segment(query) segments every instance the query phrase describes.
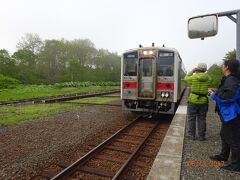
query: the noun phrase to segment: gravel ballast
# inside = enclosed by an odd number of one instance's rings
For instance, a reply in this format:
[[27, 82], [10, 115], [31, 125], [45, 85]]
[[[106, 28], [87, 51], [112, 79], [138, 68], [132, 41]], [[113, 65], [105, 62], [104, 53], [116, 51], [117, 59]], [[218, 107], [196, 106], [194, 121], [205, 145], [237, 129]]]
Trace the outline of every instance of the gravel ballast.
[[[0, 127], [0, 179], [21, 179], [30, 178], [43, 169], [59, 161], [64, 157], [65, 159], [69, 156], [71, 160], [69, 161], [73, 161], [72, 157], [74, 152], [79, 150], [84, 144], [95, 144], [102, 141], [112, 133], [132, 120], [137, 115], [123, 110], [121, 107], [107, 106], [82, 106], [70, 111], [58, 114], [48, 118], [40, 120], [37, 120], [12, 126]], [[116, 104], [120, 104], [119, 100]]]
[[[218, 116], [214, 111], [215, 106], [214, 102], [210, 100], [210, 104], [208, 113], [207, 118], [207, 130], [206, 141], [201, 141], [197, 140], [193, 141], [186, 138], [187, 132], [187, 127], [186, 129], [184, 143], [183, 158], [182, 162], [181, 179], [184, 180], [197, 180], [195, 179], [204, 180], [240, 180], [240, 174], [234, 173], [224, 170], [220, 168], [223, 164], [216, 164], [212, 162], [209, 158], [209, 156], [214, 155], [220, 153], [221, 147], [220, 131], [221, 123]], [[227, 165], [228, 161], [224, 164]], [[230, 162], [230, 157], [229, 160]]]

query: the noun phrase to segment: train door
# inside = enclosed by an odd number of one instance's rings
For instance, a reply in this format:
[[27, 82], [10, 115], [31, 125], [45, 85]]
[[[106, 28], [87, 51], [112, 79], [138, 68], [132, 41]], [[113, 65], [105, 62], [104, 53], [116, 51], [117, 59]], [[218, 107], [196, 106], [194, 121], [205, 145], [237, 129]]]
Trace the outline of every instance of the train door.
[[141, 58], [139, 61], [139, 76], [138, 83], [139, 81], [138, 90], [138, 97], [141, 99], [154, 99], [155, 97], [155, 76], [155, 71], [153, 70], [155, 66], [155, 62], [153, 58]]

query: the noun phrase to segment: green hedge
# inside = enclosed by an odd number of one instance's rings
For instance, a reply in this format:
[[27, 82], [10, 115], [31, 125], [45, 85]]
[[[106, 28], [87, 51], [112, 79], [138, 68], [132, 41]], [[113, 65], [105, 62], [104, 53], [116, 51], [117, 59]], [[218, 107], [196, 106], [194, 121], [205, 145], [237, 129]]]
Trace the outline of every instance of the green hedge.
[[8, 88], [12, 88], [21, 83], [20, 82], [20, 81], [16, 79], [6, 76], [5, 76], [1, 74], [0, 75], [0, 89]]
[[97, 86], [120, 86], [120, 83], [118, 82], [65, 82], [63, 83], [55, 83], [54, 86], [57, 87], [61, 88], [64, 87], [82, 87]]

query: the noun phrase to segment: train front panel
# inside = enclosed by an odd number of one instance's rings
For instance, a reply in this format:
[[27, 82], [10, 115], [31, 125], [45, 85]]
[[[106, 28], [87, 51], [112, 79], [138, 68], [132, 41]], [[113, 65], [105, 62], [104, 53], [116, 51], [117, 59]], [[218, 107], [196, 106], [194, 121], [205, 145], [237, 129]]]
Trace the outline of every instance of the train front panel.
[[176, 104], [180, 96], [179, 89], [181, 81], [179, 74], [181, 71], [181, 67], [179, 54], [175, 51], [163, 48], [162, 49], [156, 48], [140, 48], [136, 50], [129, 51], [123, 54], [122, 59], [121, 93], [121, 97], [123, 101], [123, 106], [130, 111], [151, 112], [164, 113], [169, 114], [173, 114], [175, 111]]

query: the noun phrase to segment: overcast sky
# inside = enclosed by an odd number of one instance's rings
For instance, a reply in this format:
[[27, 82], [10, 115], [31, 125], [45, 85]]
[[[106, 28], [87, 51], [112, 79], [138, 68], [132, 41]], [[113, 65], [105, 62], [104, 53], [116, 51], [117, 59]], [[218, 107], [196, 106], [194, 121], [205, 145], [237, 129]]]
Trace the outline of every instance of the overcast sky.
[[48, 39], [59, 39], [63, 38], [68, 40], [77, 39], [89, 39], [95, 44], [96, 48], [103, 48], [119, 54], [128, 49], [135, 48], [140, 44], [144, 46], [150, 46], [153, 41], [157, 47], [163, 44], [167, 47], [171, 47], [175, 48], [179, 51], [187, 70], [189, 70], [194, 66], [201, 62], [206, 62], [209, 66], [215, 63], [220, 63], [226, 52], [236, 48], [236, 24], [226, 17], [219, 18], [219, 32], [217, 36], [205, 39], [204, 41], [198, 40], [192, 40], [187, 37], [187, 21], [191, 16], [240, 9], [240, 0], [84, 0], [1, 0], [0, 23], [1, 23], [0, 32], [0, 49], [5, 48], [11, 53], [15, 52], [17, 43], [25, 33], [37, 33], [43, 40]]

